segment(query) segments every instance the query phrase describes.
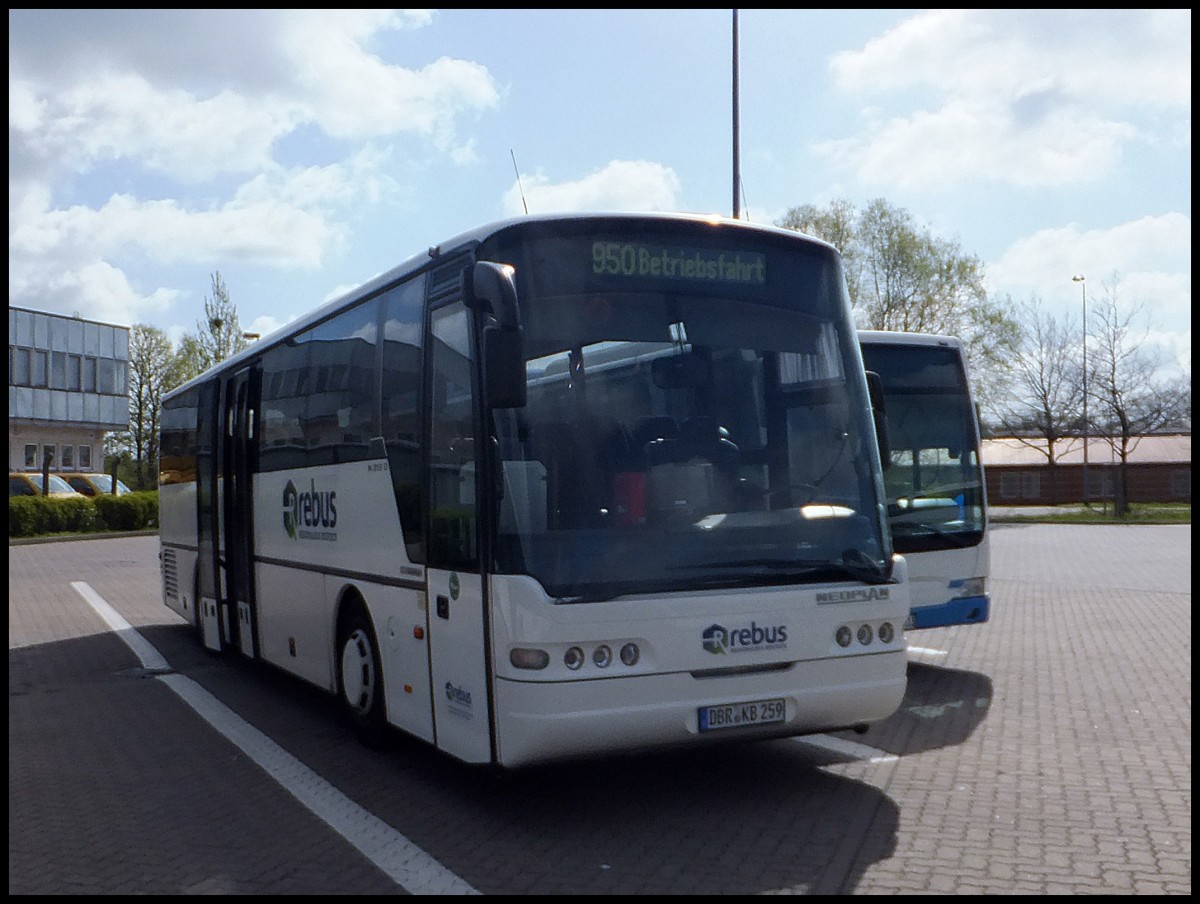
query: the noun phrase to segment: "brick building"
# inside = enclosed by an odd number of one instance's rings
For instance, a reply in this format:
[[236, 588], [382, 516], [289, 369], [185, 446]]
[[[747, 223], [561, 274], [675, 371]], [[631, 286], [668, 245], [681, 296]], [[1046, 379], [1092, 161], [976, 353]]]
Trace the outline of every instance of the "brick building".
[[[1056, 444], [1056, 466], [1050, 467], [1044, 454], [1045, 442], [1032, 437], [984, 439], [982, 449], [989, 502], [995, 505], [1041, 505], [1089, 501], [1100, 502], [1113, 499], [1119, 465], [1118, 455], [1112, 443], [1106, 437], [1091, 437], [1088, 444], [1087, 477], [1088, 493], [1084, 494], [1084, 460], [1082, 440], [1074, 437]], [[1128, 498], [1131, 503], [1160, 502], [1190, 502], [1191, 480], [1191, 434], [1142, 435], [1135, 440], [1128, 461]]]

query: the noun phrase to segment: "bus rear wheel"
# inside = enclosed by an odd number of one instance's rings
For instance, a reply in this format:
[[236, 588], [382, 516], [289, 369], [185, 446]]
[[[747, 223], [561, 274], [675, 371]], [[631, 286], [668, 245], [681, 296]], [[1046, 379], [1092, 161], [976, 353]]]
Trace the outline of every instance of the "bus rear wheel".
[[339, 696], [356, 735], [368, 746], [377, 746], [382, 742], [386, 727], [384, 696], [379, 653], [374, 631], [368, 617], [360, 609], [350, 616], [340, 633], [339, 646]]

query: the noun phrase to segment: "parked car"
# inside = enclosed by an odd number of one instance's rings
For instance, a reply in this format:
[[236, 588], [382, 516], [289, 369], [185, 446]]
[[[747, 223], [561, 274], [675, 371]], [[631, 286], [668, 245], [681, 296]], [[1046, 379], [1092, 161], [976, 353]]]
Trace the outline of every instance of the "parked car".
[[[17, 496], [33, 496], [42, 495], [42, 474], [38, 472], [10, 472], [10, 497]], [[76, 496], [81, 495], [58, 474], [50, 473], [49, 478], [49, 495], [58, 496]]]
[[[107, 495], [112, 492], [112, 476], [104, 473], [88, 472], [86, 473], [64, 473], [59, 475], [76, 491], [86, 496]], [[123, 482], [117, 479], [117, 494], [122, 495], [132, 492]]]

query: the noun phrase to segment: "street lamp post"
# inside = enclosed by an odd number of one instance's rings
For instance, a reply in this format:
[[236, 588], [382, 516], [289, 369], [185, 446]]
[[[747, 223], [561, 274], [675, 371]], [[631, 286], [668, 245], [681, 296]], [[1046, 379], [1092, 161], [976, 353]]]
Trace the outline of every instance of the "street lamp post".
[[1087, 311], [1085, 278], [1084, 274], [1077, 274], [1072, 277], [1072, 281], [1079, 283], [1082, 291], [1083, 329], [1082, 353], [1083, 367], [1083, 498], [1086, 507], [1090, 503], [1088, 480], [1088, 447], [1089, 431], [1088, 408], [1087, 327]]
[[732, 17], [732, 150], [733, 188], [732, 219], [740, 219], [739, 191], [740, 182], [739, 85], [738, 10], [733, 8]]

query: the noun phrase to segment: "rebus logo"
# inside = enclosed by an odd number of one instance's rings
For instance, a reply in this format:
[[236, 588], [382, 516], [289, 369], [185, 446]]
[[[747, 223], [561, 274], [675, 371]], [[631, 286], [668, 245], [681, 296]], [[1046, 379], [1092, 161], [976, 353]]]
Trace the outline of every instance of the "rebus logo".
[[702, 633], [702, 645], [707, 652], [722, 655], [732, 652], [745, 652], [781, 648], [786, 647], [787, 637], [787, 627], [783, 625], [763, 627], [752, 621], [749, 627], [727, 629], [720, 625], [714, 624]]
[[296, 540], [300, 535], [310, 539], [326, 539], [324, 534], [315, 533], [312, 529], [323, 528], [329, 533], [328, 538], [335, 539], [337, 535], [329, 532], [337, 525], [336, 490], [318, 491], [314, 480], [310, 482], [310, 489], [302, 494], [291, 480], [287, 481], [282, 494], [283, 525], [289, 537]]

